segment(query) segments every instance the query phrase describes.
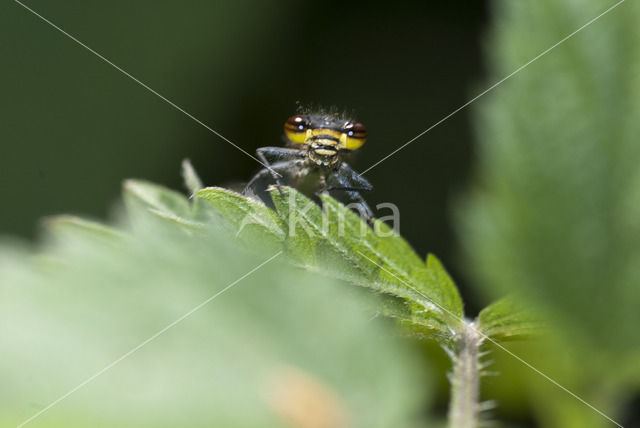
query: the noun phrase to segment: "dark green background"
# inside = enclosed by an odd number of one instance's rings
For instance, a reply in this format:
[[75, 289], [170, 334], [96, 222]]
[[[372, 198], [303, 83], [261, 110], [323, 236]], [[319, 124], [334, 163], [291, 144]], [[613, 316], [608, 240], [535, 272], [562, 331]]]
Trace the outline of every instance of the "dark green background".
[[[352, 110], [368, 128], [370, 138], [355, 161], [356, 170], [365, 169], [466, 102], [481, 89], [481, 48], [487, 11], [482, 1], [447, 5], [410, 2], [355, 2], [231, 1], [227, 2], [125, 1], [62, 1], [29, 0], [25, 4], [246, 150], [266, 145], [280, 145], [283, 121], [295, 111], [297, 101]], [[106, 219], [117, 199], [123, 179], [137, 176], [180, 189], [180, 160], [190, 158], [207, 185], [223, 185], [248, 179], [257, 167], [255, 162], [14, 2], [0, 4], [1, 52], [1, 103], [0, 190], [3, 203], [0, 234], [35, 236], [40, 217], [64, 212]], [[468, 110], [464, 110], [366, 174], [376, 189], [368, 198], [372, 206], [385, 201], [397, 203], [401, 211], [401, 231], [421, 254], [436, 252], [455, 270], [450, 201], [466, 187], [472, 144]]]

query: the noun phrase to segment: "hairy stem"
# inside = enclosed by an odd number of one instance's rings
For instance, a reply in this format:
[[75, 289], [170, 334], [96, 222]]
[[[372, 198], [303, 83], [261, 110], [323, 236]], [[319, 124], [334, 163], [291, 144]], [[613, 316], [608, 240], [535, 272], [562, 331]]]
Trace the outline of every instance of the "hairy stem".
[[477, 330], [475, 323], [470, 321], [464, 321], [459, 337], [452, 354], [453, 364], [453, 371], [450, 376], [451, 386], [451, 398], [448, 417], [450, 428], [477, 428], [479, 423], [479, 380], [480, 374], [479, 351], [483, 338]]

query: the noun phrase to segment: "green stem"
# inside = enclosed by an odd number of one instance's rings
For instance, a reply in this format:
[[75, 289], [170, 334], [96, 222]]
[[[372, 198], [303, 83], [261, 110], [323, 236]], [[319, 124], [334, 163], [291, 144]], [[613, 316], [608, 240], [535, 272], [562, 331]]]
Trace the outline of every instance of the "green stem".
[[475, 323], [464, 320], [461, 331], [452, 356], [453, 362], [453, 371], [451, 375], [451, 399], [448, 416], [450, 428], [477, 428], [479, 423], [479, 379], [481, 366], [479, 362], [479, 351], [483, 338], [478, 331]]

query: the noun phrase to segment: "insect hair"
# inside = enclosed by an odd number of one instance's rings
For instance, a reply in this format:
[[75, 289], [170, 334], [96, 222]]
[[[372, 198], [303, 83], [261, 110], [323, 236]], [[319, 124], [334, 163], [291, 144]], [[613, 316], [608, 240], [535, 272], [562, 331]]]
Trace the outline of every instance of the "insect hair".
[[328, 107], [328, 108], [312, 103], [304, 103], [300, 101], [296, 101], [296, 110], [297, 114], [306, 115], [323, 116], [330, 119], [339, 120], [353, 120], [355, 117], [355, 111], [351, 110], [341, 109], [334, 105]]

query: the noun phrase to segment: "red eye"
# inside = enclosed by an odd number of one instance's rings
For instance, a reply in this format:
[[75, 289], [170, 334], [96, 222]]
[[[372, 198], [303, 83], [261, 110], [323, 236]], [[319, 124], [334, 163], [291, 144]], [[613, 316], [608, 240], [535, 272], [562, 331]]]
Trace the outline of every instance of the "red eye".
[[284, 129], [285, 134], [289, 141], [293, 143], [301, 144], [305, 144], [306, 133], [310, 125], [310, 122], [307, 117], [300, 115], [296, 115], [291, 117], [285, 122]]
[[291, 132], [298, 132], [306, 130], [309, 124], [308, 120], [304, 116], [300, 115], [294, 115], [289, 118], [285, 124], [285, 128]]
[[347, 122], [344, 127], [348, 136], [354, 138], [365, 139], [367, 135], [366, 127], [362, 123], [358, 122]]

